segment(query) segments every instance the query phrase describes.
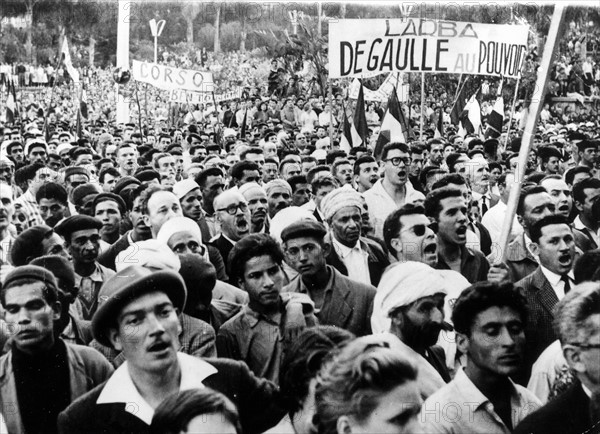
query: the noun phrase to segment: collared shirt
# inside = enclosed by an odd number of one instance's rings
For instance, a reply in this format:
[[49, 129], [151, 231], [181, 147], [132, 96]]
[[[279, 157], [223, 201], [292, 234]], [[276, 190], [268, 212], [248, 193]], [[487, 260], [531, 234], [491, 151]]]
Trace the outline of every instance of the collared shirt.
[[[544, 275], [552, 287], [554, 291], [557, 296], [558, 300], [562, 300], [565, 295], [565, 283], [562, 279], [562, 276], [551, 271], [542, 265], [540, 265], [541, 270]], [[569, 281], [571, 289], [575, 285], [572, 271], [567, 274]]]
[[[140, 394], [132, 379], [129, 371], [128, 362], [125, 362], [116, 370], [106, 383], [96, 402], [97, 404], [126, 403], [124, 410], [149, 425], [154, 415], [154, 410], [145, 400]], [[180, 391], [197, 388], [205, 388], [203, 381], [208, 377], [216, 373], [217, 369], [213, 366], [199, 358], [178, 352], [177, 356], [181, 371], [180, 387]]]
[[0, 241], [0, 264], [4, 264], [11, 263], [11, 257], [10, 255], [15, 238], [8, 232], [6, 237]]
[[597, 244], [595, 245], [600, 247], [600, 229], [596, 232], [594, 232], [587, 227], [581, 220], [579, 215], [574, 219], [573, 223], [573, 227], [576, 229], [580, 230], [582, 232], [596, 243]]
[[[423, 405], [418, 419], [423, 428], [423, 432], [434, 433], [462, 433], [510, 434], [512, 430], [507, 427], [495, 411], [492, 403], [473, 383], [461, 368], [453, 380], [427, 399]], [[511, 423], [513, 429], [529, 414], [538, 409], [541, 405], [540, 401], [530, 392], [521, 386], [511, 382], [512, 390], [510, 402], [511, 410]]]
[[525, 246], [531, 257], [535, 258], [538, 263], [539, 263], [539, 261], [537, 257], [534, 253], [531, 247], [531, 246], [533, 243], [533, 242], [528, 236], [525, 232], [524, 234], [524, 238]]
[[385, 189], [382, 184], [381, 178], [368, 190], [363, 194], [369, 209], [370, 220], [374, 228], [374, 235], [383, 240], [383, 224], [388, 215], [406, 203], [412, 203], [416, 201], [424, 201], [425, 197], [422, 193], [414, 189], [410, 181], [407, 180], [405, 187], [405, 193], [404, 202], [397, 205], [394, 199]]
[[27, 217], [28, 227], [31, 227], [45, 224], [45, 223], [39, 211], [38, 204], [30, 190], [27, 190], [26, 192], [14, 201], [16, 207], [20, 206]]
[[[496, 205], [490, 208], [487, 213], [484, 214], [481, 221], [483, 225], [488, 231], [493, 245], [500, 243], [500, 236], [506, 215], [507, 205], [500, 200]], [[515, 238], [523, 232], [523, 229], [515, 215], [509, 237], [509, 241]]]
[[98, 294], [103, 283], [115, 274], [115, 272], [95, 262], [95, 269], [90, 276], [81, 276], [75, 272], [75, 286], [78, 290], [78, 298], [81, 302], [82, 310], [82, 319], [90, 321], [97, 308], [98, 300]]
[[282, 313], [278, 312], [272, 315], [265, 315], [255, 311], [246, 304], [238, 314], [220, 327], [217, 339], [217, 350], [218, 356], [244, 361], [257, 377], [265, 378], [278, 383], [279, 370], [283, 355], [283, 337], [281, 331]]
[[211, 235], [211, 239], [218, 236], [221, 232], [221, 228], [219, 223], [216, 218], [216, 214], [211, 215], [207, 214], [203, 209], [204, 213], [204, 216]]
[[331, 236], [333, 246], [332, 246], [346, 267], [348, 272], [348, 277], [351, 279], [368, 284], [371, 284], [370, 274], [368, 266], [368, 252], [362, 249], [360, 242], [357, 242], [353, 249], [341, 243], [333, 236]]

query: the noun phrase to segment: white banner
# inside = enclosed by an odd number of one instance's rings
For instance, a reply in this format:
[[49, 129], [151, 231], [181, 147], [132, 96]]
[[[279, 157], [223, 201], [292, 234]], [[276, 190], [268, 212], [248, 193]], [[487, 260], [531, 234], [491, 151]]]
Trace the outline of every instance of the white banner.
[[242, 97], [243, 87], [238, 87], [233, 90], [222, 94], [215, 94], [214, 101], [212, 93], [191, 92], [183, 90], [174, 90], [170, 91], [170, 101], [173, 102], [195, 104], [202, 104], [213, 103], [213, 101], [219, 102], [224, 101], [231, 100]]
[[132, 75], [135, 80], [153, 85], [158, 88], [168, 90], [177, 89], [181, 89], [198, 92], [210, 92], [214, 91], [214, 86], [212, 73], [199, 71], [176, 68], [164, 65], [133, 60], [132, 65]]
[[358, 19], [334, 21], [329, 22], [329, 74], [331, 78], [360, 77], [370, 73], [399, 72], [420, 72], [491, 75], [515, 78], [519, 75], [527, 50], [528, 25], [489, 24], [409, 18], [410, 19]]
[[[396, 87], [397, 97], [400, 102], [408, 102], [409, 94], [409, 84], [403, 84], [402, 73], [390, 73], [378, 89], [374, 91], [363, 87], [364, 93], [364, 99], [367, 101], [375, 101], [386, 102], [395, 85]], [[360, 82], [358, 79], [354, 79], [349, 88], [349, 98], [353, 99], [357, 99], [358, 97], [360, 86]]]

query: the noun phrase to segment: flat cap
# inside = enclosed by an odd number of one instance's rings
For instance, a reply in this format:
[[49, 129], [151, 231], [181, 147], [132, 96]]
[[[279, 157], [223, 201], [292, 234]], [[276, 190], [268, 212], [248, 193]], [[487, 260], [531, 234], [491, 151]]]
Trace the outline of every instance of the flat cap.
[[63, 256], [59, 255], [45, 255], [47, 256], [42, 256], [31, 261], [31, 265], [36, 265], [44, 268], [50, 271], [54, 275], [56, 279], [61, 279], [69, 288], [73, 288], [75, 285], [75, 272], [72, 263]]
[[42, 240], [52, 232], [52, 228], [46, 225], [39, 225], [28, 228], [20, 234], [19, 234], [13, 243], [11, 254], [13, 265], [19, 267], [27, 264], [29, 258], [35, 258], [41, 256], [43, 252]]
[[68, 177], [78, 174], [86, 175], [89, 179], [90, 175], [88, 171], [88, 170], [83, 167], [79, 166], [70, 166], [65, 169], [64, 176], [65, 181]]
[[2, 288], [8, 288], [17, 280], [25, 278], [34, 279], [45, 283], [51, 286], [55, 289], [57, 288], [56, 280], [53, 274], [47, 269], [34, 265], [26, 265], [17, 267], [7, 275]]
[[94, 184], [90, 183], [86, 183], [78, 186], [73, 190], [71, 194], [74, 204], [79, 206], [84, 205], [81, 201], [87, 196], [93, 194], [98, 194], [102, 191]]
[[108, 192], [104, 192], [99, 194], [94, 198], [93, 205], [94, 211], [96, 207], [99, 203], [106, 201], [113, 201], [117, 203], [120, 211], [122, 215], [125, 214], [127, 208], [125, 202], [122, 197], [113, 193]]
[[137, 178], [130, 176], [124, 176], [117, 181], [113, 189], [113, 193], [118, 194], [126, 188], [126, 187], [131, 186], [137, 186], [141, 185], [141, 183]]
[[323, 239], [327, 232], [323, 224], [313, 220], [308, 219], [295, 222], [287, 226], [281, 233], [281, 239], [283, 243], [293, 239], [304, 237], [313, 237], [320, 240]]

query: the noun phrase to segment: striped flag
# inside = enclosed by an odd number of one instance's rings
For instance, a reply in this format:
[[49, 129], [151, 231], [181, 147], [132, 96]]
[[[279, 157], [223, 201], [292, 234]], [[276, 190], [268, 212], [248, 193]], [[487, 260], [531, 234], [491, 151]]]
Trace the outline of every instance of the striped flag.
[[434, 138], [443, 138], [444, 134], [443, 117], [444, 119], [443, 109], [440, 107], [437, 114], [436, 125], [435, 133], [434, 134]]
[[14, 83], [10, 80], [8, 80], [8, 87], [7, 89], [8, 93], [6, 101], [6, 124], [10, 124], [14, 123], [17, 116], [18, 115], [17, 110], [16, 97]]
[[71, 57], [68, 46], [67, 38], [66, 35], [63, 39], [63, 43], [62, 45], [61, 52], [64, 64], [66, 69], [74, 83], [77, 84], [80, 82], [80, 78], [79, 73], [74, 67], [72, 63]]
[[246, 135], [247, 125], [247, 113], [248, 109], [246, 108], [243, 119], [242, 124], [240, 130], [240, 139], [245, 139]]
[[340, 140], [340, 149], [344, 151], [349, 154], [352, 147], [352, 134], [351, 130], [352, 128], [346, 114], [345, 107], [342, 111], [343, 115], [342, 134]]
[[363, 86], [361, 81], [359, 93], [353, 118], [352, 126], [351, 130], [352, 138], [352, 146], [356, 147], [367, 144], [368, 128], [366, 118]]
[[384, 146], [391, 142], [401, 142], [405, 143], [414, 137], [413, 132], [408, 122], [400, 105], [395, 86], [388, 99], [387, 109], [382, 121], [379, 135], [374, 152], [374, 157], [379, 160]]
[[502, 93], [502, 85], [500, 85], [498, 92], [498, 96], [491, 112], [488, 116], [487, 121], [487, 128], [485, 132], [485, 138], [496, 138], [500, 136], [502, 132], [503, 121], [504, 115], [504, 103]]
[[479, 135], [481, 126], [481, 111], [479, 102], [477, 98], [477, 92], [469, 100], [460, 116], [460, 122], [459, 135], [465, 136], [467, 134], [475, 134]]
[[468, 76], [461, 88], [451, 111], [450, 116], [452, 124], [459, 127], [461, 115], [466, 106], [468, 97], [466, 84]]

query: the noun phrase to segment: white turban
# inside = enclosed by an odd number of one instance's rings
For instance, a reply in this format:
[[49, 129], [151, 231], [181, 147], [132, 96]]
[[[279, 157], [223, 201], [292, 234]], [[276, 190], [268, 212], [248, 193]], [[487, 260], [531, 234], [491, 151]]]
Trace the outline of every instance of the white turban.
[[447, 294], [446, 283], [437, 271], [428, 265], [418, 262], [400, 262], [390, 266], [383, 275], [378, 286], [374, 302], [371, 324], [373, 333], [390, 332], [391, 320], [388, 313], [399, 307], [408, 305], [422, 298], [440, 293]]
[[270, 235], [279, 243], [281, 243], [281, 234], [286, 227], [298, 221], [309, 219], [316, 220], [315, 216], [307, 210], [296, 206], [291, 206], [278, 211], [276, 215], [271, 220], [269, 228], [270, 228]]
[[290, 195], [292, 194], [292, 190], [290, 185], [287, 181], [280, 179], [275, 179], [271, 181], [264, 185], [264, 189], [268, 197], [275, 188], [280, 187], [285, 189], [288, 191]]
[[264, 190], [262, 186], [255, 182], [249, 182], [242, 185], [238, 188], [238, 190], [245, 198], [245, 194], [251, 191], [256, 189], [260, 190], [264, 192]]
[[166, 244], [154, 239], [150, 239], [144, 241], [136, 242], [123, 251], [118, 254], [115, 260], [116, 270], [118, 272], [132, 265], [137, 265], [151, 268], [172, 270], [178, 272], [181, 266], [180, 261], [178, 256], [170, 250]]
[[363, 202], [361, 195], [357, 191], [350, 187], [341, 187], [333, 190], [324, 197], [321, 203], [321, 211], [328, 222], [340, 209], [347, 207], [356, 207], [360, 210], [362, 210]]
[[200, 229], [197, 223], [191, 219], [186, 217], [175, 217], [166, 221], [161, 227], [157, 235], [156, 240], [162, 243], [167, 244], [172, 235], [181, 232], [189, 232], [198, 238], [200, 244], [202, 244], [202, 237]]

